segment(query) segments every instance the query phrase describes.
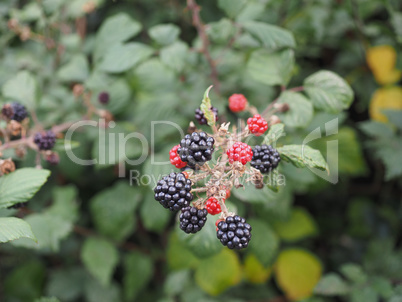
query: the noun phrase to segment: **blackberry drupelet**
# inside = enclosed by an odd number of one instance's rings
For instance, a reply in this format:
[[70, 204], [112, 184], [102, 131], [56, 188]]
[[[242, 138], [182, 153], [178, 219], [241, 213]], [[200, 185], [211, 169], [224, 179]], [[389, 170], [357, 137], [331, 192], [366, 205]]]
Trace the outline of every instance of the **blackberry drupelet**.
[[207, 215], [208, 213], [206, 209], [196, 209], [198, 208], [188, 206], [182, 209], [182, 213], [180, 215], [180, 229], [189, 234], [191, 233], [195, 233], [201, 230], [202, 228], [205, 224], [207, 219]]
[[197, 164], [201, 166], [207, 161], [211, 160], [214, 149], [214, 138], [209, 136], [204, 132], [193, 132], [192, 134], [188, 134], [181, 140], [180, 145], [177, 151], [180, 157], [183, 162], [187, 162], [190, 168], [195, 169]]
[[39, 150], [49, 150], [53, 148], [55, 144], [56, 140], [56, 136], [54, 132], [50, 130], [46, 131], [48, 132], [39, 132], [35, 134], [34, 139], [34, 143], [38, 146]]
[[217, 237], [223, 245], [228, 247], [230, 249], [241, 249], [247, 247], [251, 238], [251, 230], [252, 230], [251, 226], [247, 223], [245, 219], [237, 215], [235, 216], [230, 216], [225, 219], [225, 221], [220, 221], [217, 225]]
[[[207, 124], [207, 120], [204, 115], [204, 114], [200, 108], [197, 108], [195, 111], [195, 118], [199, 123], [199, 124], [203, 125]], [[215, 121], [219, 120], [218, 119], [218, 109], [214, 107], [209, 108], [211, 109], [215, 116]]]
[[260, 146], [258, 145], [253, 148], [253, 156], [251, 162], [251, 166], [257, 169], [262, 173], [268, 173], [277, 167], [280, 161], [281, 160], [280, 155], [277, 150], [270, 146], [264, 144]]
[[12, 110], [13, 108], [13, 113], [14, 113], [11, 119], [16, 121], [20, 122], [25, 119], [28, 115], [26, 108], [21, 104], [15, 102], [11, 104]]
[[172, 211], [177, 211], [185, 207], [189, 206], [189, 204], [193, 199], [193, 194], [189, 191], [191, 191], [191, 180], [187, 179], [183, 173], [177, 173], [173, 172], [168, 175], [163, 177], [157, 184], [154, 190], [155, 194], [154, 197], [163, 207], [167, 208]]

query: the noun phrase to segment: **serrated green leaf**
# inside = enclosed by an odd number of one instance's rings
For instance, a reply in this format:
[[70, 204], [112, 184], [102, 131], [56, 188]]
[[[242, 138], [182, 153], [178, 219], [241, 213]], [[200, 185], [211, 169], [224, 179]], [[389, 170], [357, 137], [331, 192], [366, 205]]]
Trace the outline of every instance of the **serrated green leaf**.
[[151, 258], [149, 256], [142, 254], [138, 252], [134, 252], [126, 255], [124, 261], [124, 265], [125, 273], [123, 281], [124, 287], [124, 292], [125, 298], [129, 301], [133, 300], [139, 293], [147, 284], [151, 279], [153, 272], [153, 267]]
[[53, 198], [53, 202], [51, 206], [47, 209], [47, 213], [53, 216], [57, 216], [65, 220], [74, 223], [78, 218], [78, 203], [77, 205], [76, 200], [78, 193], [77, 188], [71, 184], [67, 186], [59, 187], [54, 187], [52, 194]]
[[318, 233], [318, 229], [316, 224], [312, 216], [305, 210], [301, 208], [293, 208], [289, 219], [285, 220], [275, 220], [272, 224], [275, 231], [279, 236], [282, 239], [286, 241], [297, 241], [309, 237], [316, 235]]
[[98, 61], [109, 49], [115, 45], [126, 41], [136, 35], [141, 31], [142, 26], [128, 15], [124, 13], [119, 13], [115, 15], [110, 17], [105, 20], [97, 33], [95, 41], [95, 46], [94, 53], [95, 61]]
[[282, 136], [285, 136], [284, 125], [285, 124], [280, 123], [278, 124], [274, 124], [274, 125], [270, 127], [268, 132], [265, 136], [264, 139], [263, 144], [271, 145], [275, 144], [278, 139]]
[[23, 220], [18, 218], [10, 217], [2, 217], [0, 220], [0, 242], [6, 242], [20, 238], [25, 237], [36, 241], [36, 237], [35, 237], [29, 224]]
[[218, 7], [225, 11], [226, 14], [231, 18], [235, 18], [242, 10], [246, 4], [247, 2], [247, 0], [218, 0]]
[[350, 292], [350, 288], [346, 282], [337, 274], [333, 273], [331, 273], [324, 276], [323, 276], [314, 289], [314, 293], [316, 294], [328, 296], [344, 295], [349, 293]]
[[141, 43], [133, 42], [131, 43], [123, 44], [119, 43], [108, 49], [105, 53], [100, 63], [99, 68], [104, 71], [111, 73], [120, 73], [126, 71], [139, 64], [147, 59], [151, 56], [153, 52], [153, 48]]
[[220, 253], [201, 261], [195, 272], [195, 281], [202, 289], [211, 295], [217, 295], [224, 291], [228, 288], [240, 282], [241, 276], [240, 262], [235, 252], [225, 248]]
[[286, 145], [277, 149], [281, 156], [281, 159], [291, 163], [297, 167], [302, 168], [306, 167], [315, 168], [322, 170], [328, 170], [327, 164], [322, 155], [320, 151], [314, 149], [306, 145]]
[[2, 88], [2, 92], [3, 96], [11, 101], [17, 101], [31, 109], [35, 108], [37, 101], [39, 100], [38, 95], [38, 86], [36, 78], [28, 71], [19, 71], [15, 76], [10, 79], [4, 84]]
[[336, 113], [348, 108], [352, 103], [354, 96], [353, 91], [347, 82], [336, 74], [330, 71], [323, 70], [315, 73], [306, 78], [304, 82], [304, 87], [312, 102], [316, 108], [327, 112]]
[[50, 174], [49, 170], [29, 168], [23, 168], [15, 171], [9, 174], [5, 175], [0, 178], [0, 208], [8, 207], [13, 205], [17, 203], [24, 202], [30, 199], [40, 188], [46, 181]]
[[255, 219], [251, 219], [247, 221], [252, 227], [252, 238], [249, 244], [249, 250], [256, 256], [263, 266], [267, 267], [273, 263], [277, 254], [280, 242], [278, 237], [267, 224], [260, 220]]
[[285, 91], [281, 93], [281, 94], [277, 102], [280, 104], [289, 104], [289, 109], [287, 112], [279, 114], [280, 117], [286, 126], [291, 127], [306, 127], [311, 121], [313, 117], [313, 107], [311, 103], [303, 94], [289, 91]]
[[136, 193], [135, 189], [126, 182], [118, 182], [111, 188], [105, 189], [93, 197], [90, 202], [90, 209], [96, 228], [104, 235], [114, 240], [120, 241], [128, 237], [135, 227], [136, 218], [134, 214], [135, 209], [139, 206], [140, 194]]
[[276, 52], [271, 52], [264, 50], [258, 50], [253, 52], [247, 64], [247, 71], [248, 75], [256, 81], [264, 84], [271, 85], [282, 85], [286, 86], [290, 79], [294, 65], [294, 52], [289, 49]]
[[204, 95], [200, 108], [204, 115], [207, 120], [209, 126], [213, 127], [215, 124], [215, 116], [212, 110], [211, 109], [212, 106], [211, 101], [209, 97], [209, 91], [211, 90], [213, 86], [211, 86], [205, 91]]
[[162, 45], [167, 45], [171, 44], [176, 41], [179, 36], [181, 31], [179, 27], [173, 24], [159, 24], [150, 28], [148, 32], [151, 38], [158, 43]]
[[248, 32], [261, 43], [261, 46], [266, 48], [270, 50], [275, 50], [280, 49], [285, 47], [289, 47], [294, 48], [296, 45], [295, 40], [291, 32], [287, 30], [277, 26], [260, 22], [253, 21], [249, 21], [242, 24], [245, 30]]
[[186, 65], [186, 61], [185, 60], [188, 50], [188, 46], [184, 42], [178, 41], [170, 45], [162, 48], [160, 51], [160, 58], [163, 63], [177, 72], [181, 72]]
[[89, 65], [86, 56], [81, 54], [77, 54], [71, 58], [69, 62], [62, 66], [60, 68], [57, 73], [57, 77], [62, 81], [67, 82], [83, 82], [88, 78], [89, 74]]
[[84, 243], [81, 252], [81, 259], [84, 265], [89, 272], [104, 286], [106, 286], [110, 284], [111, 277], [116, 265], [117, 265], [119, 258], [118, 252], [115, 246], [109, 242], [105, 240], [96, 238], [88, 238]]

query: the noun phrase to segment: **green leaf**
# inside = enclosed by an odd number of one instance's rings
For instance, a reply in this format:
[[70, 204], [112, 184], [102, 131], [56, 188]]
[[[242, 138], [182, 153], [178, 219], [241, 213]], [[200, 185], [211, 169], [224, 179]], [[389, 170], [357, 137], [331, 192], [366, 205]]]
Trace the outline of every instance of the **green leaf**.
[[128, 70], [149, 58], [153, 52], [153, 48], [141, 43], [134, 42], [130, 43], [124, 44], [119, 43], [108, 49], [100, 63], [99, 68], [104, 71], [111, 73], [120, 73]]
[[176, 231], [178, 235], [179, 240], [196, 256], [200, 258], [204, 258], [209, 257], [218, 253], [222, 250], [223, 246], [216, 237], [216, 232], [215, 219], [209, 217], [206, 222], [202, 230], [194, 234], [187, 234], [183, 231], [176, 225]]
[[260, 22], [253, 21], [249, 21], [242, 24], [245, 30], [248, 32], [261, 43], [261, 46], [266, 48], [270, 50], [276, 50], [282, 48], [288, 47], [293, 48], [296, 46], [295, 40], [292, 33], [289, 31], [280, 27], [273, 25]]
[[107, 286], [105, 286], [100, 283], [95, 279], [91, 278], [85, 285], [85, 301], [90, 302], [104, 302], [119, 301], [123, 301], [121, 297], [120, 287], [114, 282]]
[[75, 267], [71, 268], [61, 267], [62, 268], [52, 271], [48, 277], [48, 281], [46, 287], [46, 294], [49, 296], [55, 296], [59, 298], [63, 301], [77, 301], [83, 293], [85, 285], [89, 275], [87, 273], [82, 267]]
[[19, 71], [15, 76], [10, 79], [4, 84], [2, 88], [2, 92], [3, 96], [11, 101], [17, 101], [31, 109], [35, 108], [36, 103], [39, 100], [38, 95], [38, 85], [36, 80], [34, 76], [30, 72], [26, 71]]
[[314, 293], [316, 294], [328, 296], [344, 295], [349, 293], [350, 292], [350, 288], [346, 282], [337, 274], [333, 273], [331, 273], [324, 276], [323, 276], [314, 289]]
[[304, 82], [304, 88], [316, 108], [327, 112], [336, 113], [348, 108], [353, 101], [354, 95], [352, 90], [347, 82], [336, 74], [332, 72], [323, 70], [315, 73], [306, 78]]
[[151, 38], [158, 43], [162, 45], [167, 45], [171, 44], [177, 40], [181, 31], [179, 27], [173, 24], [159, 24], [150, 28], [148, 32]]
[[269, 266], [273, 263], [275, 258], [278, 251], [280, 241], [278, 237], [267, 224], [260, 220], [255, 219], [251, 219], [247, 222], [252, 226], [252, 238], [249, 244], [249, 249], [265, 267]]
[[205, 259], [201, 261], [195, 272], [195, 281], [201, 288], [209, 294], [214, 296], [220, 294], [228, 288], [240, 282], [241, 278], [241, 269], [239, 260], [235, 252], [225, 248], [219, 254]]
[[49, 170], [29, 168], [21, 168], [9, 174], [5, 175], [0, 178], [0, 208], [8, 207], [13, 205], [17, 203], [24, 202], [30, 199], [40, 188], [46, 181], [50, 174]]
[[17, 239], [22, 237], [29, 238], [36, 241], [36, 237], [35, 237], [29, 224], [23, 220], [18, 218], [10, 217], [2, 217], [0, 220], [0, 242], [6, 242]]
[[284, 125], [285, 124], [280, 123], [278, 124], [274, 124], [274, 125], [270, 127], [268, 132], [265, 136], [264, 139], [263, 144], [271, 145], [275, 144], [278, 139], [282, 136], [285, 136]]
[[147, 284], [151, 280], [153, 273], [153, 266], [152, 261], [149, 256], [142, 254], [138, 252], [134, 252], [125, 256], [124, 263], [125, 274], [123, 279], [124, 289], [124, 293], [125, 297], [128, 301], [132, 301]]
[[39, 299], [37, 299], [33, 302], [60, 302], [60, 300], [59, 300], [55, 297], [43, 297]]
[[279, 115], [282, 120], [286, 126], [293, 127], [306, 127], [311, 121], [313, 117], [313, 107], [311, 103], [303, 94], [289, 91], [285, 91], [281, 93], [279, 98], [278, 103], [283, 104], [285, 103], [289, 105], [289, 110], [286, 112]]
[[282, 85], [286, 86], [290, 79], [294, 65], [294, 53], [291, 49], [287, 49], [277, 52], [271, 52], [264, 50], [258, 50], [253, 52], [247, 64], [247, 69], [248, 75], [256, 81], [264, 84], [271, 85]]
[[162, 232], [165, 228], [171, 217], [171, 213], [160, 205], [159, 202], [155, 201], [153, 192], [147, 195], [141, 206], [140, 210], [141, 220], [147, 230], [157, 232]]
[[211, 126], [211, 127], [215, 125], [215, 116], [212, 110], [211, 109], [212, 106], [211, 101], [209, 97], [209, 92], [213, 86], [211, 86], [205, 91], [204, 95], [200, 108], [204, 115], [207, 120], [209, 126]]
[[298, 168], [302, 168], [306, 167], [315, 168], [322, 170], [328, 170], [327, 164], [322, 155], [320, 151], [314, 149], [306, 145], [286, 145], [277, 149], [281, 156], [281, 159], [291, 163]]
[[318, 229], [316, 224], [312, 216], [305, 210], [301, 208], [293, 208], [291, 215], [289, 219], [285, 221], [281, 220], [277, 220], [273, 221], [273, 227], [275, 231], [279, 236], [283, 240], [292, 242], [293, 241], [297, 241], [309, 237], [314, 236], [318, 233]]
[[60, 67], [57, 73], [57, 77], [62, 81], [67, 82], [84, 82], [88, 78], [89, 74], [89, 65], [86, 56], [82, 54], [77, 54], [72, 57], [68, 63]]
[[72, 230], [72, 224], [58, 216], [55, 216], [45, 212], [40, 214], [32, 214], [25, 217], [25, 221], [31, 226], [32, 230], [35, 235], [37, 239], [37, 243], [27, 239], [23, 238], [13, 241], [12, 245], [20, 247], [30, 248], [33, 249], [57, 252], [59, 249], [60, 241], [69, 235]]
[[341, 273], [350, 281], [354, 283], [360, 284], [364, 284], [367, 280], [367, 276], [363, 271], [361, 266], [353, 263], [348, 263], [343, 265], [342, 265], [340, 269]]
[[78, 205], [76, 202], [78, 192], [76, 187], [72, 185], [67, 186], [59, 187], [54, 187], [53, 192], [53, 204], [47, 209], [47, 213], [53, 216], [57, 216], [65, 220], [74, 223], [78, 218]]
[[109, 49], [115, 45], [126, 41], [136, 35], [140, 32], [142, 27], [141, 24], [134, 20], [128, 15], [124, 13], [119, 13], [106, 19], [102, 24], [96, 36], [94, 53], [95, 61], [98, 61]]
[[160, 58], [163, 63], [177, 72], [181, 72], [184, 68], [186, 66], [186, 62], [185, 59], [187, 55], [188, 49], [188, 45], [180, 41], [179, 41], [165, 47], [160, 50]]
[[168, 296], [174, 296], [179, 294], [188, 288], [191, 278], [190, 271], [188, 270], [182, 270], [174, 272], [173, 272], [168, 275], [164, 284], [164, 293]]
[[222, 9], [230, 18], [235, 18], [243, 9], [247, 2], [247, 0], [218, 0], [218, 7]]
[[84, 265], [89, 272], [104, 286], [109, 285], [114, 269], [118, 262], [119, 258], [118, 252], [115, 246], [109, 242], [103, 239], [93, 238], [88, 238], [84, 243], [81, 252], [81, 259]]
[[173, 232], [170, 234], [169, 241], [167, 251], [167, 262], [170, 269], [175, 270], [179, 270], [184, 269], [193, 268], [197, 267], [199, 263], [199, 259], [195, 257], [191, 251], [180, 241], [177, 235], [177, 232]]
[[398, 129], [402, 130], [402, 110], [393, 110], [389, 109], [387, 110], [382, 110], [388, 118], [389, 122], [396, 126]]
[[127, 182], [122, 181], [117, 183], [111, 188], [105, 189], [93, 197], [90, 201], [90, 209], [94, 223], [99, 232], [112, 239], [118, 241], [124, 240], [134, 230], [136, 219], [134, 212], [139, 205], [139, 201], [141, 197], [134, 188], [129, 186]]
[[387, 124], [380, 122], [369, 120], [371, 121], [367, 121], [358, 123], [358, 125], [359, 129], [363, 131], [366, 135], [373, 137], [391, 137], [395, 134], [392, 128], [389, 124]]
[[385, 140], [387, 141], [381, 140], [377, 145], [376, 154], [382, 161], [386, 167], [385, 180], [389, 180], [398, 176], [402, 175], [402, 170], [401, 157], [400, 155], [402, 151], [402, 139], [398, 137], [395, 137], [391, 140]]
[[373, 288], [369, 287], [365, 287], [363, 288], [355, 288], [350, 295], [349, 301], [352, 302], [378, 302], [379, 300], [378, 294], [377, 294]]
[[371, 285], [372, 287], [382, 298], [387, 299], [391, 298], [394, 292], [392, 284], [390, 280], [384, 277], [376, 276], [371, 278], [370, 279]]

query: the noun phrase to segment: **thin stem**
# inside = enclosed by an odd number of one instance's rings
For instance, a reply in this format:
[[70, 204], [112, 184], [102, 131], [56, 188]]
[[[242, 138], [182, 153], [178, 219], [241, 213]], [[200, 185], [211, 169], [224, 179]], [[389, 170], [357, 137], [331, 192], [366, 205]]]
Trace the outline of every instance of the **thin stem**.
[[216, 66], [216, 62], [213, 60], [211, 55], [209, 51], [209, 45], [210, 43], [207, 35], [205, 30], [205, 26], [202, 22], [200, 15], [200, 8], [197, 4], [195, 0], [187, 0], [187, 5], [188, 9], [192, 12], [192, 20], [193, 24], [196, 28], [199, 36], [202, 42], [202, 51], [211, 69], [211, 78], [217, 93], [220, 94], [220, 83], [218, 78], [218, 74]]
[[209, 189], [206, 187], [202, 187], [200, 188], [196, 188], [191, 190], [192, 193], [201, 192], [205, 192]]
[[300, 86], [296, 87], [293, 88], [287, 90], [289, 91], [296, 92], [304, 91], [304, 86]]

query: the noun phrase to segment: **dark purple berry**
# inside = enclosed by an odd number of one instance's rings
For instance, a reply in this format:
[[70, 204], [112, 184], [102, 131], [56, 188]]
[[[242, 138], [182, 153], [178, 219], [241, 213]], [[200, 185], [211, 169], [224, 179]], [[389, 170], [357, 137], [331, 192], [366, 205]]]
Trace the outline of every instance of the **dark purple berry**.
[[39, 150], [49, 150], [53, 148], [55, 144], [56, 140], [56, 136], [54, 132], [50, 130], [46, 131], [48, 132], [39, 132], [35, 134], [34, 139], [34, 143], [38, 146]]
[[253, 156], [251, 162], [250, 161], [251, 166], [257, 169], [262, 173], [268, 173], [277, 167], [280, 161], [281, 160], [280, 155], [276, 149], [269, 145], [270, 146], [263, 144], [265, 145], [258, 146], [260, 145], [255, 146], [252, 150], [253, 152]]
[[14, 102], [16, 103], [12, 103], [11, 107], [12, 107], [14, 113], [11, 119], [16, 121], [20, 122], [25, 119], [28, 115], [26, 108], [21, 104]]
[[109, 93], [107, 92], [101, 92], [100, 94], [99, 92], [98, 98], [99, 102], [104, 105], [108, 104], [110, 99]]
[[180, 229], [189, 234], [191, 233], [195, 233], [201, 230], [202, 228], [205, 224], [207, 219], [207, 215], [208, 213], [206, 209], [196, 209], [198, 208], [187, 206], [189, 207], [182, 208], [179, 220], [180, 220]]
[[214, 138], [209, 136], [204, 132], [193, 132], [192, 134], [188, 134], [181, 140], [180, 145], [177, 151], [182, 161], [188, 163], [188, 167], [195, 169], [197, 165], [201, 166], [207, 161], [211, 160], [214, 149]]
[[189, 206], [189, 204], [193, 199], [193, 195], [191, 192], [191, 188], [192, 184], [191, 180], [187, 179], [183, 173], [177, 173], [173, 172], [168, 175], [163, 177], [157, 184], [154, 190], [154, 197], [163, 207], [167, 208], [172, 211], [178, 211], [183, 208]]
[[223, 245], [228, 247], [230, 249], [241, 249], [247, 247], [251, 238], [251, 230], [252, 230], [251, 226], [247, 223], [245, 219], [237, 215], [235, 216], [230, 216], [225, 219], [225, 221], [220, 221], [217, 226], [217, 237]]
[[[197, 108], [195, 111], [195, 118], [199, 123], [199, 124], [203, 125], [207, 124], [207, 120], [204, 115], [204, 114], [200, 108]], [[215, 116], [215, 121], [219, 120], [218, 119], [218, 109], [214, 107], [209, 108], [211, 109]]]
[[2, 112], [1, 110], [2, 115], [8, 119], [12, 119], [12, 118], [14, 115], [14, 111], [11, 105], [9, 104], [5, 104], [2, 108]]

